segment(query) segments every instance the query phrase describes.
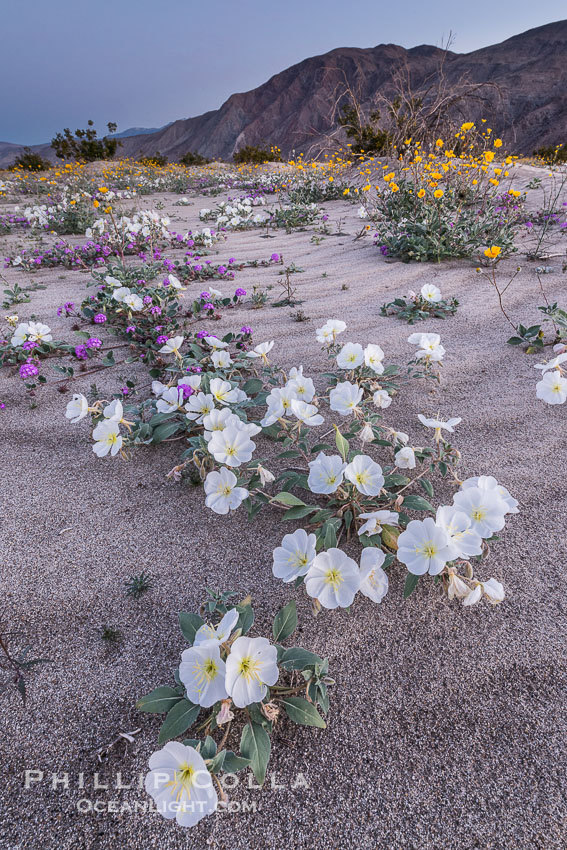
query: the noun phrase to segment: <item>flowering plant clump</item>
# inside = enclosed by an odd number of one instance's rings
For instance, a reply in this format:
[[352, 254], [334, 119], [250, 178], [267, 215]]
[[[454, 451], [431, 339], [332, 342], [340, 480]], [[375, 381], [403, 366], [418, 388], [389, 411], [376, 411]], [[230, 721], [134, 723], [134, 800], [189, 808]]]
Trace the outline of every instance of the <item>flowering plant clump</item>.
[[[264, 783], [271, 752], [271, 739], [278, 725], [288, 722], [323, 729], [327, 726], [323, 717], [329, 710], [328, 686], [335, 683], [328, 677], [328, 661], [302, 648], [282, 645], [297, 628], [297, 612], [293, 600], [278, 612], [273, 622], [271, 639], [248, 636], [254, 624], [254, 613], [249, 597], [235, 606], [229, 601], [235, 594], [209, 592], [209, 601], [201, 607], [200, 615], [183, 611], [178, 615], [181, 631], [188, 644], [174, 674], [175, 685], [156, 688], [137, 702], [137, 709], [143, 712], [167, 714], [157, 739], [162, 748], [151, 756], [145, 786], [148, 793], [154, 798], [158, 811], [167, 819], [175, 818], [180, 826], [192, 826], [228, 801], [218, 775], [232, 774], [249, 767], [260, 786]], [[190, 728], [196, 736], [176, 743]], [[238, 740], [238, 756], [229, 746]]]
[[254, 214], [253, 207], [266, 204], [265, 199], [260, 195], [251, 195], [232, 200], [220, 202], [214, 210], [204, 208], [200, 210], [199, 216], [202, 221], [214, 221], [218, 227], [228, 230], [243, 230], [263, 225], [267, 217], [259, 213]]
[[412, 324], [430, 317], [443, 318], [456, 312], [458, 305], [457, 299], [453, 298], [449, 301], [444, 299], [438, 287], [426, 283], [421, 289], [419, 295], [411, 290], [405, 298], [396, 298], [392, 302], [382, 305], [380, 313], [384, 316], [393, 315]]

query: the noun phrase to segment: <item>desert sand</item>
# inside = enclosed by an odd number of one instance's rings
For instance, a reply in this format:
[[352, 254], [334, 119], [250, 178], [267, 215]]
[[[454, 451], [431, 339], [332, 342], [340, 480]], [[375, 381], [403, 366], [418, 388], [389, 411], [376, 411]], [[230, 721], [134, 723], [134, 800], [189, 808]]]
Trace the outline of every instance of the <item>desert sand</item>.
[[[547, 406], [535, 398], [536, 358], [506, 344], [509, 332], [493, 292], [468, 261], [410, 265], [386, 262], [370, 238], [352, 241], [361, 226], [354, 206], [338, 200], [325, 205], [332, 227], [342, 217], [347, 234], [312, 243], [313, 229], [262, 240], [260, 231], [233, 233], [213, 250], [213, 258], [247, 260], [279, 253], [306, 271], [293, 276], [307, 321], [295, 322], [286, 307], [225, 311], [214, 333], [250, 324], [256, 342], [274, 339], [273, 360], [287, 368], [301, 363], [319, 387], [327, 364], [313, 333], [328, 317], [346, 320], [348, 340], [381, 344], [388, 363], [406, 364], [413, 352], [406, 323], [378, 314], [382, 303], [430, 281], [461, 302], [456, 317], [423, 321], [414, 329], [439, 332], [447, 352], [439, 387], [411, 381], [385, 413], [385, 423], [409, 433], [414, 445], [426, 439], [416, 413], [463, 417], [454, 441], [462, 453], [462, 476], [493, 474], [520, 501], [520, 514], [511, 516], [481, 575], [502, 580], [508, 593], [502, 606], [466, 608], [445, 599], [427, 581], [405, 602], [402, 597], [404, 572], [398, 564], [390, 572], [390, 591], [379, 607], [364, 599], [348, 612], [325, 612], [314, 621], [303, 589], [292, 589], [271, 576], [271, 554], [285, 530], [267, 510], [251, 525], [242, 511], [222, 519], [205, 508], [202, 490], [165, 480], [179, 453], [175, 445], [137, 452], [131, 462], [94, 457], [87, 420], [72, 427], [63, 416], [69, 396], [51, 387], [40, 390], [33, 410], [18, 380], [0, 371], [2, 516], [0, 526], [2, 623], [49, 662], [29, 673], [27, 709], [13, 689], [2, 693], [0, 707], [0, 849], [13, 850], [91, 848], [183, 848], [355, 850], [559, 850], [567, 845], [566, 766], [565, 487], [565, 408]], [[123, 804], [150, 801], [135, 785], [156, 745], [160, 717], [136, 712], [135, 701], [155, 686], [166, 683], [186, 644], [177, 626], [178, 610], [197, 610], [207, 587], [253, 595], [258, 627], [267, 628], [276, 611], [293, 596], [301, 618], [297, 642], [327, 658], [333, 678], [328, 730], [303, 729], [284, 721], [277, 727], [265, 790], [249, 787], [247, 775], [230, 794], [233, 810], [205, 819], [190, 833], [152, 813], [118, 811]], [[34, 314], [53, 328], [54, 338], [72, 338], [71, 321], [55, 316], [58, 304], [83, 299], [89, 274], [56, 269], [33, 276], [48, 286], [16, 309], [22, 321]], [[541, 299], [533, 264], [516, 255], [500, 265], [507, 270], [524, 267], [506, 296], [512, 318], [534, 324]], [[199, 227], [198, 211], [212, 199], [191, 196], [192, 206], [174, 206], [177, 195], [155, 195], [138, 199], [139, 207], [152, 208], [161, 200], [174, 228]], [[271, 296], [279, 294], [277, 267], [238, 272], [234, 286], [274, 285]], [[155, 574], [155, 587], [136, 602], [125, 595], [124, 581], [144, 569]], [[552, 261], [557, 270], [544, 278], [549, 301], [567, 302], [560, 260]], [[121, 733], [138, 729], [134, 744], [114, 747], [100, 764], [96, 752]], [[109, 646], [100, 637], [103, 624], [120, 630], [122, 640]], [[117, 388], [118, 369], [97, 377], [99, 387]], [[44, 779], [24, 788], [25, 770], [43, 771]], [[23, 284], [29, 276], [8, 268], [5, 279]], [[88, 390], [90, 378], [75, 380], [72, 392]], [[110, 788], [93, 790], [94, 773]], [[52, 772], [69, 780], [52, 788]], [[117, 772], [131, 789], [116, 789]], [[204, 288], [195, 282], [185, 298]], [[92, 803], [103, 811], [78, 811]]]

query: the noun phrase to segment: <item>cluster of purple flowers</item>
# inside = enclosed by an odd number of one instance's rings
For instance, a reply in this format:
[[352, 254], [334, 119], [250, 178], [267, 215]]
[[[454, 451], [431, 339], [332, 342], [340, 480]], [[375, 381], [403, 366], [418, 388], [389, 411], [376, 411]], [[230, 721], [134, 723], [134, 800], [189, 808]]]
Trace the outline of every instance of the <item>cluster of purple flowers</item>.
[[57, 314], [60, 318], [62, 315], [69, 316], [75, 308], [74, 302], [67, 302], [63, 305], [57, 309]]

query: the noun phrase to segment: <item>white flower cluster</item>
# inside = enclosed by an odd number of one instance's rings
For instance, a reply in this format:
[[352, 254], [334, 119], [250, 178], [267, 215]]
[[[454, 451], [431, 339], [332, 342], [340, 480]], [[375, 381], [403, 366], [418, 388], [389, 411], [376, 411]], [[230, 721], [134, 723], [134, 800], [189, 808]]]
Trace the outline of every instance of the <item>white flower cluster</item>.
[[123, 236], [130, 235], [134, 236], [140, 235], [145, 238], [170, 238], [168, 227], [170, 223], [170, 218], [161, 216], [158, 211], [150, 210], [142, 210], [131, 217], [123, 216], [117, 219], [114, 224], [108, 218], [98, 218], [92, 226], [85, 231], [86, 237], [90, 239], [94, 236], [102, 236], [105, 232], [115, 236], [116, 230]]
[[428, 363], [439, 362], [442, 360], [446, 352], [445, 348], [441, 344], [441, 339], [439, 334], [433, 333], [416, 332], [411, 334], [408, 338], [408, 343], [419, 346], [415, 355], [417, 360], [423, 360]]
[[20, 323], [15, 330], [11, 340], [12, 347], [20, 347], [27, 341], [40, 343], [43, 342], [49, 342], [53, 340], [50, 327], [39, 322], [30, 321], [28, 322]]
[[567, 344], [559, 343], [554, 346], [555, 357], [546, 363], [538, 364], [534, 367], [542, 372], [542, 378], [536, 385], [536, 394], [537, 398], [551, 405], [562, 404], [567, 400], [567, 378], [563, 376], [567, 375]]
[[254, 215], [253, 206], [265, 205], [265, 199], [261, 196], [246, 196], [230, 202], [220, 202], [214, 211], [206, 208], [201, 209], [200, 214], [200, 219], [205, 221], [211, 219], [216, 219], [216, 226], [221, 226], [225, 229], [234, 229], [243, 228], [252, 225], [261, 225], [267, 220], [266, 217], [258, 213]]

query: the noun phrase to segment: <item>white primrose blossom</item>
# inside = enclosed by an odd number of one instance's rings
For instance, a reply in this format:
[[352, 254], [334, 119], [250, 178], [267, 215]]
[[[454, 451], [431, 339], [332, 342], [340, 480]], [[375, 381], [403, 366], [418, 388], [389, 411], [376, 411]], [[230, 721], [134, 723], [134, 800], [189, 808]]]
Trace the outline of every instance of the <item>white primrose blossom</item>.
[[236, 639], [231, 648], [230, 653], [226, 661], [226, 688], [236, 707], [243, 708], [250, 704], [262, 701], [266, 695], [268, 686], [276, 685], [279, 675], [277, 663], [277, 649], [265, 638], [251, 638], [242, 636]]
[[156, 808], [165, 819], [176, 819], [178, 826], [191, 827], [216, 810], [218, 801], [212, 778], [201, 755], [193, 748], [176, 741], [169, 741], [162, 749], [152, 754], [149, 761], [150, 770], [145, 779], [145, 790], [154, 800]]
[[335, 492], [342, 483], [345, 470], [347, 466], [340, 456], [326, 456], [324, 452], [320, 452], [315, 461], [309, 462], [309, 467], [308, 486], [311, 492], [321, 494], [329, 494]]
[[214, 408], [214, 400], [212, 395], [201, 392], [191, 395], [185, 405], [186, 415], [187, 419], [195, 421], [200, 425], [203, 421], [205, 416], [209, 414]]
[[184, 392], [178, 387], [171, 387], [165, 389], [162, 393], [156, 404], [157, 412], [164, 413], [169, 413], [183, 408], [184, 402]]
[[352, 415], [355, 411], [363, 396], [363, 389], [348, 381], [337, 384], [330, 392], [329, 396], [330, 400], [330, 408], [342, 416]]
[[346, 323], [341, 320], [327, 320], [327, 322], [320, 328], [316, 330], [316, 337], [318, 343], [325, 344], [330, 344], [335, 342], [336, 336], [346, 330]]
[[416, 359], [424, 359], [431, 362], [438, 362], [442, 360], [445, 353], [445, 348], [441, 345], [440, 334], [417, 332], [411, 334], [408, 338], [408, 343], [419, 346], [416, 355]]
[[381, 409], [386, 409], [392, 403], [392, 399], [387, 390], [382, 389], [377, 391], [373, 395], [373, 402], [375, 406]]
[[422, 575], [426, 573], [436, 575], [440, 573], [449, 559], [450, 552], [448, 535], [444, 529], [437, 526], [432, 517], [428, 517], [424, 520], [411, 520], [398, 538], [397, 558], [401, 563], [405, 564], [409, 572], [415, 575]]
[[351, 370], [360, 366], [364, 361], [364, 351], [362, 347], [359, 343], [354, 343], [350, 342], [345, 344], [339, 353], [336, 358], [338, 368], [345, 370]]
[[291, 410], [294, 415], [298, 419], [305, 424], [311, 427], [316, 427], [323, 424], [324, 420], [323, 416], [319, 414], [317, 406], [295, 399], [291, 400]]
[[383, 374], [384, 370], [383, 360], [385, 356], [384, 352], [380, 346], [376, 344], [368, 344], [364, 350], [364, 359], [365, 365], [371, 369], [377, 374]]
[[232, 365], [233, 362], [231, 358], [229, 353], [225, 350], [214, 350], [211, 356], [212, 362], [216, 369], [223, 369], [227, 368]]
[[359, 536], [366, 534], [372, 536], [381, 532], [383, 524], [390, 525], [398, 525], [399, 521], [399, 514], [385, 509], [376, 511], [363, 513], [359, 513], [359, 519], [363, 519], [367, 521], [362, 525], [358, 531]]
[[360, 571], [355, 561], [346, 555], [341, 549], [331, 548], [329, 550], [319, 553], [315, 558], [305, 577], [305, 585], [307, 594], [311, 597], [318, 600], [323, 607], [330, 609], [334, 609], [338, 607], [348, 607], [352, 604], [355, 595], [359, 589], [361, 580]]
[[239, 618], [239, 614], [236, 608], [230, 608], [224, 615], [219, 623], [216, 627], [209, 624], [204, 624], [197, 630], [193, 644], [194, 647], [212, 643], [219, 645], [228, 641], [237, 624]]
[[221, 340], [216, 337], [211, 335], [204, 338], [204, 342], [211, 346], [214, 350], [220, 350], [228, 348], [228, 343]]
[[395, 462], [397, 467], [401, 469], [414, 469], [416, 466], [416, 457], [413, 448], [407, 446], [395, 452]]
[[503, 499], [499, 496], [496, 490], [481, 489], [480, 487], [469, 487], [456, 493], [453, 499], [454, 506], [471, 520], [471, 528], [483, 538], [489, 538], [504, 527], [507, 510], [507, 506]]
[[218, 463], [221, 463], [231, 467], [237, 467], [250, 460], [255, 449], [256, 445], [249, 437], [245, 431], [232, 425], [229, 425], [222, 430], [214, 431], [208, 443], [208, 449]]
[[290, 377], [285, 386], [294, 392], [294, 398], [309, 403], [311, 402], [315, 395], [315, 387], [312, 379], [304, 377], [301, 373], [292, 378], [290, 372]]
[[294, 387], [290, 384], [282, 388], [276, 388], [271, 391], [266, 400], [268, 410], [260, 423], [262, 427], [267, 427], [273, 424], [291, 410], [292, 401], [296, 398]]
[[280, 546], [273, 550], [273, 565], [272, 569], [274, 576], [288, 582], [294, 581], [297, 577], [306, 575], [316, 556], [316, 539], [315, 534], [309, 534], [303, 529], [298, 529], [292, 534], [285, 535]]
[[96, 455], [100, 458], [105, 456], [110, 452], [111, 456], [115, 456], [120, 451], [123, 442], [118, 423], [109, 419], [105, 419], [98, 423], [94, 429], [92, 435], [95, 442], [92, 448]]
[[258, 345], [252, 350], [246, 352], [246, 356], [253, 359], [256, 358], [261, 358], [267, 365], [268, 361], [267, 354], [270, 352], [274, 345], [274, 340], [262, 343]]
[[436, 525], [441, 528], [447, 533], [449, 550], [448, 562], [460, 558], [466, 559], [482, 554], [482, 539], [478, 533], [472, 526], [472, 521], [469, 516], [452, 506], [439, 506], [436, 513]]
[[376, 603], [380, 603], [388, 591], [389, 582], [387, 574], [382, 568], [385, 558], [385, 553], [380, 549], [376, 547], [367, 547], [362, 550], [360, 565], [360, 584], [359, 589], [361, 593]]
[[30, 321], [25, 323], [20, 323], [16, 329], [10, 341], [13, 347], [20, 347], [25, 341], [46, 342], [52, 341], [51, 329], [46, 325], [39, 322]]
[[171, 338], [159, 349], [159, 353], [166, 354], [174, 354], [179, 357], [179, 350], [184, 341], [184, 336], [176, 336]]
[[222, 405], [233, 404], [243, 401], [248, 397], [238, 388], [233, 388], [229, 382], [219, 378], [213, 378], [210, 382], [210, 392], [217, 401]]
[[432, 284], [426, 284], [421, 287], [420, 293], [423, 299], [431, 303], [437, 303], [442, 300], [442, 296], [439, 288]]
[[497, 604], [503, 601], [505, 594], [503, 584], [492, 578], [485, 582], [477, 582], [475, 587], [463, 600], [463, 606], [470, 606], [479, 602], [484, 594], [491, 604]]
[[435, 430], [435, 438], [438, 443], [441, 438], [442, 440], [441, 431], [445, 430], [450, 433], [454, 433], [454, 428], [463, 420], [459, 417], [454, 417], [445, 422], [445, 421], [433, 418], [427, 418], [422, 414], [418, 414], [418, 419], [424, 426]]
[[194, 646], [182, 652], [182, 658], [179, 668], [179, 677], [186, 689], [187, 698], [193, 703], [208, 709], [218, 701], [228, 697], [225, 686], [225, 663], [220, 656], [220, 649], [217, 642], [209, 641], [198, 646]]
[[79, 393], [80, 394], [74, 394], [71, 400], [67, 403], [66, 408], [65, 416], [74, 424], [86, 417], [88, 413], [88, 402], [85, 396]]
[[461, 489], [465, 490], [472, 487], [478, 487], [484, 490], [495, 491], [504, 502], [507, 508], [506, 513], [516, 514], [519, 513], [518, 502], [503, 485], [500, 485], [494, 476], [476, 476], [465, 480], [461, 485]]
[[382, 471], [382, 467], [366, 455], [356, 455], [352, 461], [346, 467], [344, 473], [346, 478], [356, 487], [358, 491], [367, 496], [377, 496], [383, 488], [385, 479]]
[[557, 369], [552, 371], [546, 371], [543, 375], [542, 379], [536, 384], [536, 394], [537, 398], [551, 405], [562, 404], [567, 400], [567, 379], [563, 377]]
[[206, 494], [205, 505], [218, 514], [225, 515], [231, 510], [237, 509], [243, 501], [248, 498], [249, 494], [248, 489], [237, 486], [237, 479], [235, 474], [225, 467], [222, 467], [220, 471], [212, 471], [208, 473], [204, 483], [204, 489]]

